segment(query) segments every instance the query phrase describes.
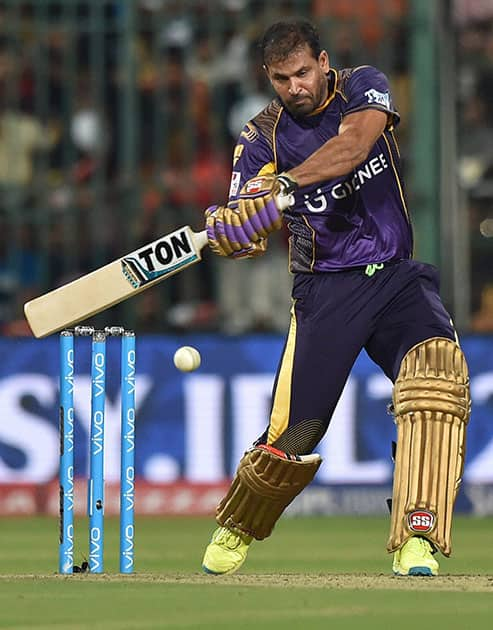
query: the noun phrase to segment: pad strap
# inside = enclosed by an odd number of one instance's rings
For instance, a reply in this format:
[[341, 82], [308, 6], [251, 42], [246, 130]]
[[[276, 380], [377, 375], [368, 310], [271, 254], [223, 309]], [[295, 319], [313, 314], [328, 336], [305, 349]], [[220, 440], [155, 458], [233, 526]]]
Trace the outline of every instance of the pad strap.
[[285, 509], [291, 502], [313, 479], [322, 461], [320, 455], [314, 454], [301, 456], [288, 454], [266, 445], [260, 445], [247, 452], [240, 461], [235, 477], [228, 492], [219, 505], [216, 512], [216, 520], [221, 525], [245, 535], [251, 536], [258, 540], [262, 540], [270, 535], [277, 521]]
[[447, 556], [451, 553], [451, 525], [453, 509], [464, 466], [465, 442], [465, 432], [470, 413], [469, 379], [466, 361], [460, 347], [450, 339], [436, 337], [417, 344], [404, 357], [394, 389], [393, 399], [397, 436], [397, 443], [392, 504], [391, 530], [387, 546], [388, 551], [392, 552], [400, 548], [409, 537], [419, 535], [426, 537]]

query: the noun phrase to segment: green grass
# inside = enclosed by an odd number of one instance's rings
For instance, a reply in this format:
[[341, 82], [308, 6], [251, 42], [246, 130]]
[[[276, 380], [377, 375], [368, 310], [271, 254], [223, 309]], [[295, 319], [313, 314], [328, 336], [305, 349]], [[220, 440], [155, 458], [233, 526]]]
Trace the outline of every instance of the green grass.
[[[387, 518], [285, 518], [279, 523], [273, 536], [262, 543], [254, 543], [242, 573], [218, 579], [200, 573], [200, 560], [213, 526], [211, 519], [137, 519], [136, 550], [136, 573], [132, 576], [117, 576], [118, 520], [106, 521], [105, 575], [57, 576], [57, 523], [55, 519], [4, 519], [1, 523], [0, 628], [74, 629], [233, 628], [332, 628], [340, 630], [360, 628], [437, 629], [491, 628], [493, 616], [493, 519], [455, 518], [453, 535], [454, 553], [451, 559], [441, 559], [442, 578], [394, 578], [389, 576], [391, 559], [384, 550], [388, 525]], [[87, 524], [83, 521], [76, 526], [76, 562], [82, 561], [87, 545]]]

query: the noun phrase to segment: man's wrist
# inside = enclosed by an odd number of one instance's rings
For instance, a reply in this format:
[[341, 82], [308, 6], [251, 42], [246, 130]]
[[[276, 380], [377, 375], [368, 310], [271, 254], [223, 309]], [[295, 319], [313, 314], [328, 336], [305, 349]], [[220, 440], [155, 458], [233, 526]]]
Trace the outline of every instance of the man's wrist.
[[298, 188], [298, 184], [296, 180], [293, 176], [286, 172], [281, 172], [276, 178], [280, 185], [281, 189], [281, 193], [284, 195], [289, 195], [295, 192]]

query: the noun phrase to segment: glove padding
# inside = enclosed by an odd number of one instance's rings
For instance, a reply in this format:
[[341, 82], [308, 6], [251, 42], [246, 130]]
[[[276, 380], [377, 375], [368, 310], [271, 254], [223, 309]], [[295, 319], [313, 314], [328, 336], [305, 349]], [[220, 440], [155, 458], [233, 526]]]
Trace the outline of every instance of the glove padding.
[[292, 192], [297, 188], [297, 183], [285, 174], [277, 175], [269, 174], [255, 177], [247, 181], [241, 190], [237, 200], [229, 203], [226, 207], [220, 206], [212, 206], [205, 211], [207, 233], [211, 249], [218, 255], [232, 257], [252, 257], [265, 251], [266, 243], [258, 247], [267, 237], [270, 233], [281, 228], [282, 224], [282, 211], [289, 204], [287, 201]]
[[231, 203], [227, 207], [214, 205], [205, 210], [206, 230], [208, 238], [208, 243], [212, 251], [219, 256], [235, 258], [252, 258], [264, 254], [267, 248], [267, 238], [261, 238], [255, 242], [251, 241], [242, 229], [239, 216], [237, 213], [237, 207], [232, 207]]
[[280, 229], [282, 224], [282, 212], [289, 204], [287, 200], [297, 187], [296, 182], [284, 173], [279, 175], [269, 174], [255, 177], [247, 181], [241, 190], [237, 201], [239, 214], [242, 226], [252, 241], [256, 240], [261, 237], [266, 237], [270, 232]]

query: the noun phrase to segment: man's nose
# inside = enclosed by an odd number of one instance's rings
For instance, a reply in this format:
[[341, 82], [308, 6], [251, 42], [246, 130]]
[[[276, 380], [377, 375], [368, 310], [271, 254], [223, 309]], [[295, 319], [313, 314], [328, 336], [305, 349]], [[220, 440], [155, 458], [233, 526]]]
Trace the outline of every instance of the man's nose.
[[290, 94], [294, 96], [294, 95], [298, 94], [300, 90], [300, 86], [296, 78], [291, 78], [289, 83], [289, 87], [288, 89]]

